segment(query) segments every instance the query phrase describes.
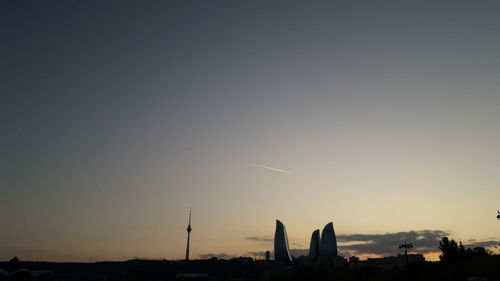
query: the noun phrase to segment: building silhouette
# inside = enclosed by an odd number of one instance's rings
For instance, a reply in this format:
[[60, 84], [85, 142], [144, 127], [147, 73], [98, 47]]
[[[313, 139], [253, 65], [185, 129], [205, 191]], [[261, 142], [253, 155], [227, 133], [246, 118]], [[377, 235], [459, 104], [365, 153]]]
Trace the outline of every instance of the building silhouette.
[[314, 262], [318, 260], [320, 253], [320, 230], [318, 229], [312, 233], [311, 238], [309, 251], [309, 255]]
[[325, 258], [331, 261], [336, 257], [338, 256], [337, 246], [337, 242], [333, 226], [333, 222], [329, 222], [323, 229], [320, 240], [319, 255], [320, 257]]
[[[333, 224], [331, 221], [330, 223], [326, 224], [320, 235], [320, 230], [318, 229], [312, 232], [309, 251], [310, 260], [314, 262], [327, 262], [330, 264], [335, 264], [339, 263], [341, 257], [338, 257], [337, 242]], [[274, 239], [274, 260], [287, 263], [292, 260], [290, 253], [288, 240], [285, 225], [280, 221], [276, 219], [276, 227]]]
[[291, 256], [290, 256], [288, 240], [286, 230], [284, 225], [281, 221], [277, 220], [276, 221], [276, 226], [274, 240], [274, 259], [277, 261], [283, 262], [287, 263], [291, 261]]

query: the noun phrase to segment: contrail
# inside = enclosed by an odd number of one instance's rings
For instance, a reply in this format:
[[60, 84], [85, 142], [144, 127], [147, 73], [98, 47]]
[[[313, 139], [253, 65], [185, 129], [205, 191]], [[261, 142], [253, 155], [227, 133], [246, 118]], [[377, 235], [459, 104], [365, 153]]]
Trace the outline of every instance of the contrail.
[[287, 174], [291, 174], [293, 172], [285, 170], [272, 167], [263, 165], [255, 164], [252, 165], [255, 167], [256, 167], [272, 170], [278, 172]]

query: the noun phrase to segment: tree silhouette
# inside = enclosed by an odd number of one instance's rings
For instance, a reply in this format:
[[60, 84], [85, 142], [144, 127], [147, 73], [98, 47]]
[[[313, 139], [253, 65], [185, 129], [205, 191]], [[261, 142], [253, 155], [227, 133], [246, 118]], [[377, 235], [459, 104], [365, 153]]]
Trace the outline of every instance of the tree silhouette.
[[464, 247], [463, 246], [460, 242], [460, 248], [456, 241], [455, 242], [452, 238], [451, 240], [447, 237], [442, 237], [442, 239], [439, 243], [439, 248], [442, 252], [442, 253], [439, 257], [442, 263], [454, 263], [457, 261], [459, 254], [460, 250]]
[[404, 254], [406, 259], [406, 263], [408, 266], [408, 259], [407, 250], [414, 247], [412, 243], [411, 243], [404, 242], [400, 244], [398, 248], [400, 249], [404, 249]]

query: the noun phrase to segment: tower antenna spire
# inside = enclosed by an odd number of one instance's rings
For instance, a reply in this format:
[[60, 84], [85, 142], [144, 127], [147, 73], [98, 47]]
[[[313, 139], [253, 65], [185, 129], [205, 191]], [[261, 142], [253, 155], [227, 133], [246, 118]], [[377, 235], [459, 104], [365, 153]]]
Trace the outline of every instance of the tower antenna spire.
[[185, 259], [186, 261], [189, 260], [189, 256], [190, 240], [190, 234], [192, 229], [191, 226], [191, 208], [190, 206], [189, 219], [187, 230], [188, 235], [187, 238], [186, 256]]

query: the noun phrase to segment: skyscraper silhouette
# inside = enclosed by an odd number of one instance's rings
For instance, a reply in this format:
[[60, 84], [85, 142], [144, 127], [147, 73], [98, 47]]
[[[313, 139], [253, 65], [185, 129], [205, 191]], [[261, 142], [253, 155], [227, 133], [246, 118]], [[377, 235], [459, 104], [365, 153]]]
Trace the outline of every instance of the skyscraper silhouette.
[[318, 259], [320, 255], [320, 230], [318, 229], [312, 233], [311, 238], [309, 253], [309, 255], [314, 262], [316, 262]]
[[329, 222], [323, 229], [320, 240], [320, 244], [319, 255], [329, 260], [329, 261], [333, 261], [333, 257], [334, 258], [338, 256], [337, 246], [337, 242], [333, 225], [333, 222]]
[[287, 235], [285, 226], [284, 225], [281, 221], [277, 220], [276, 221], [276, 227], [274, 239], [274, 257], [276, 261], [278, 261], [288, 263], [292, 260], [290, 255]]
[[189, 260], [189, 255], [190, 239], [190, 234], [192, 229], [191, 226], [191, 209], [190, 207], [189, 220], [189, 221], [187, 229], [188, 234], [187, 239], [186, 256], [185, 260]]

